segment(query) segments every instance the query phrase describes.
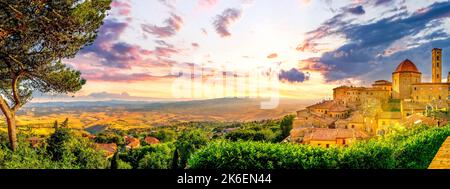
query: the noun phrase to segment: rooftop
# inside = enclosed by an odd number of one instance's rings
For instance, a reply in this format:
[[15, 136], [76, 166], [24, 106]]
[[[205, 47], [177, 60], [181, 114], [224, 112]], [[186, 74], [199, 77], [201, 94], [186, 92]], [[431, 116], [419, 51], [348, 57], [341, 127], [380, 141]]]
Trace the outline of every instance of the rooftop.
[[406, 72], [420, 73], [416, 66], [413, 62], [408, 59], [405, 60], [398, 65], [396, 69], [393, 73]]
[[305, 134], [305, 140], [309, 140], [328, 141], [333, 141], [337, 139], [358, 138], [368, 138], [369, 136], [365, 133], [362, 131], [357, 130], [353, 129], [339, 129], [319, 128], [315, 128], [310, 132]]

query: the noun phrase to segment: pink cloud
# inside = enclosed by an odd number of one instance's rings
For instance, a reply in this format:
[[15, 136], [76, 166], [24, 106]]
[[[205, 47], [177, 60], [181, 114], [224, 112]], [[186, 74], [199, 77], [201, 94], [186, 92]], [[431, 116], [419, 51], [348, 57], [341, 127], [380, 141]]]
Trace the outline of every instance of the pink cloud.
[[229, 26], [238, 19], [241, 15], [241, 10], [230, 8], [228, 8], [222, 12], [222, 14], [216, 16], [216, 18], [213, 24], [215, 28], [217, 33], [222, 37], [227, 37], [231, 35], [231, 34], [229, 31]]
[[306, 71], [310, 71], [324, 73], [328, 72], [332, 70], [332, 67], [321, 62], [320, 61], [318, 57], [312, 57], [314, 58], [310, 58], [303, 60], [300, 61], [300, 69]]
[[159, 26], [146, 24], [142, 24], [141, 26], [144, 32], [146, 32], [155, 35], [160, 38], [164, 38], [174, 36], [181, 28], [183, 24], [183, 19], [179, 16], [171, 12], [171, 16], [163, 22], [167, 25], [163, 26]]
[[112, 2], [111, 5], [112, 10], [116, 10], [119, 15], [122, 16], [129, 16], [131, 12], [131, 2], [129, 0], [119, 1], [116, 0]]
[[198, 4], [200, 8], [207, 8], [205, 9], [213, 7], [218, 4], [219, 0], [198, 0]]

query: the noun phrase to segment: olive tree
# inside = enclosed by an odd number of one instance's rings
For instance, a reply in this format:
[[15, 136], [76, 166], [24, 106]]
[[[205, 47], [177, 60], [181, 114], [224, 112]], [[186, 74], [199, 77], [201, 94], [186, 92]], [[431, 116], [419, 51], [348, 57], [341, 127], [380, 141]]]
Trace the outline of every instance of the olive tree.
[[62, 59], [73, 58], [80, 49], [93, 43], [99, 29], [110, 7], [111, 0], [0, 0], [0, 108], [6, 120], [8, 131], [10, 146], [13, 151], [17, 148], [15, 116], [18, 110], [31, 99], [32, 93], [38, 91], [42, 93], [73, 93], [80, 90], [86, 81], [80, 77], [80, 72], [69, 67], [61, 62]]

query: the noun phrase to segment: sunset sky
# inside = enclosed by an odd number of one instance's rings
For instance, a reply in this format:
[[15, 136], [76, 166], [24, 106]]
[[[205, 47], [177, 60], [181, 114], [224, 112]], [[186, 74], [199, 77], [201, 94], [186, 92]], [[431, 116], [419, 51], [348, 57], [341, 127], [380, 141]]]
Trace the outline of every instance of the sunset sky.
[[[179, 96], [172, 91], [180, 72], [203, 68], [204, 73], [200, 75], [195, 74], [193, 78], [214, 79], [214, 71], [224, 71], [237, 78], [237, 85], [256, 86], [258, 82], [247, 78], [258, 69], [270, 67], [280, 69], [276, 77], [279, 81], [279, 89], [276, 93], [283, 97], [303, 99], [318, 99], [332, 97], [332, 88], [343, 84], [352, 85], [369, 85], [375, 80], [382, 79], [391, 80], [391, 74], [399, 62], [407, 58], [413, 61], [423, 74], [423, 80], [429, 81], [431, 70], [431, 48], [436, 47], [443, 49], [444, 75], [448, 72], [450, 58], [450, 1], [412, 0], [283, 0], [279, 1], [271, 0], [114, 0], [110, 14], [105, 21], [94, 44], [81, 50], [75, 58], [63, 61], [74, 68], [80, 70], [87, 83], [72, 99], [173, 99]], [[194, 98], [211, 98], [236, 95], [240, 96], [255, 95], [250, 91], [239, 93], [235, 91], [226, 94], [213, 86], [203, 85], [203, 94]], [[60, 96], [36, 95], [35, 100], [55, 99], [64, 98]], [[275, 93], [259, 91], [259, 96], [269, 96]], [[259, 78], [259, 85], [269, 85], [265, 79]]]

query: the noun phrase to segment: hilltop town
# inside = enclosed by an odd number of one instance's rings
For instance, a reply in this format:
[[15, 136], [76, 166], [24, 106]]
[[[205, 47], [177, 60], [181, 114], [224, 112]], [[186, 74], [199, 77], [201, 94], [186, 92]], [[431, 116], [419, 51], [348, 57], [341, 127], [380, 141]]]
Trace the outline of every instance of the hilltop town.
[[290, 140], [294, 142], [327, 147], [337, 145], [346, 146], [357, 140], [362, 140], [377, 136], [383, 135], [393, 129], [400, 128], [408, 128], [417, 124], [444, 125], [447, 121], [446, 116], [429, 116], [432, 113], [441, 112], [445, 115], [448, 109], [450, 100], [450, 71], [448, 75], [446, 82], [442, 82], [442, 49], [434, 48], [432, 51], [432, 75], [431, 82], [422, 82], [422, 74], [413, 62], [407, 59], [401, 62], [392, 73], [392, 80], [377, 80], [369, 87], [341, 86], [333, 89], [333, 99], [322, 101], [297, 112], [290, 135]]

